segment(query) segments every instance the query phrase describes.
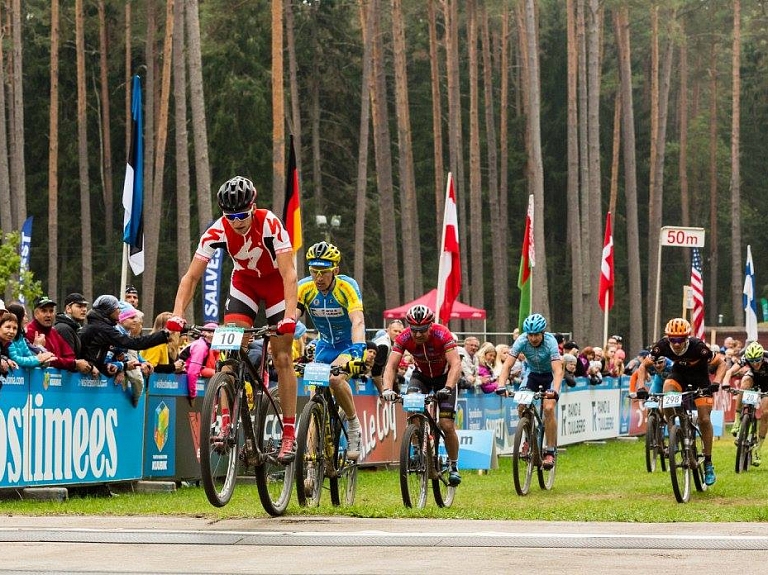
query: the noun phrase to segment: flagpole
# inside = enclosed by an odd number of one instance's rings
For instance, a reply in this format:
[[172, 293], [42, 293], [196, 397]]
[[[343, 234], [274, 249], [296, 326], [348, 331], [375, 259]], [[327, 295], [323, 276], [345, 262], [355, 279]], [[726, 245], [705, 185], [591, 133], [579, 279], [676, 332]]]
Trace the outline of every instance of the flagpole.
[[129, 251], [129, 245], [123, 242], [122, 245], [123, 249], [122, 250], [121, 278], [117, 293], [118, 299], [122, 299], [121, 295], [123, 290], [127, 284], [127, 274]]
[[603, 343], [607, 342], [608, 338], [607, 334], [608, 330], [609, 302], [610, 294], [607, 289], [604, 296], [604, 312], [603, 335]]

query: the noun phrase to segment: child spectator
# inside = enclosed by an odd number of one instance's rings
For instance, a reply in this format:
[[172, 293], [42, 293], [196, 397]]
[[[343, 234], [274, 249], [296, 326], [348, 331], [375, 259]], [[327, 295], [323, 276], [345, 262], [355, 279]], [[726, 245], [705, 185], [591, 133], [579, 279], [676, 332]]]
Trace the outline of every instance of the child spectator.
[[570, 387], [575, 387], [576, 383], [575, 378], [576, 377], [577, 357], [571, 353], [567, 353], [563, 355], [564, 369], [564, 380], [566, 384]]
[[198, 377], [209, 378], [213, 376], [215, 372], [215, 366], [218, 356], [218, 352], [210, 350], [214, 331], [219, 325], [214, 322], [209, 322], [204, 325], [203, 330], [203, 335], [188, 346], [189, 350], [189, 354], [186, 360], [186, 366], [188, 393], [187, 395], [190, 407], [194, 407], [194, 402], [197, 395], [197, 381]]

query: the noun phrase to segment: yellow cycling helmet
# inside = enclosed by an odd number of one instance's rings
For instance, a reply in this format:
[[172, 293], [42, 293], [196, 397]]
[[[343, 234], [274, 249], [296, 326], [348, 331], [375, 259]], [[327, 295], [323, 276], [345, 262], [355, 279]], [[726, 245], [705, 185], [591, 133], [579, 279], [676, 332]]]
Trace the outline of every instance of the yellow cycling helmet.
[[691, 325], [685, 318], [672, 318], [666, 325], [665, 330], [665, 336], [678, 337], [685, 337], [691, 335]]
[[308, 266], [318, 268], [331, 268], [339, 265], [341, 258], [341, 254], [338, 248], [334, 245], [325, 241], [321, 241], [313, 245], [307, 250], [306, 257]]

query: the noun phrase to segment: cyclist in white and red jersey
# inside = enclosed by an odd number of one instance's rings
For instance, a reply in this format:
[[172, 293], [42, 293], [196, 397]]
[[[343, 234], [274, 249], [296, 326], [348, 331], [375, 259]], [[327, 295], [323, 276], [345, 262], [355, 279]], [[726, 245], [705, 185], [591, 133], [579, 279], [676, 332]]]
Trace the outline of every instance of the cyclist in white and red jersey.
[[203, 234], [187, 272], [182, 278], [176, 295], [172, 318], [167, 323], [168, 329], [180, 331], [186, 321], [181, 316], [191, 301], [195, 290], [217, 248], [223, 248], [232, 258], [234, 265], [223, 323], [233, 323], [241, 327], [253, 327], [261, 301], [263, 303], [268, 324], [277, 325], [278, 336], [270, 340], [274, 366], [278, 374], [278, 384], [283, 414], [283, 437], [278, 459], [284, 463], [290, 462], [294, 456], [297, 381], [292, 362], [292, 342], [296, 324], [297, 298], [297, 277], [290, 239], [279, 218], [272, 211], [255, 208], [256, 189], [251, 180], [237, 175], [223, 184], [217, 192], [218, 205], [224, 213]]
[[398, 397], [393, 390], [396, 378], [398, 366], [403, 355], [407, 351], [413, 356], [415, 368], [410, 380], [410, 387], [418, 387], [420, 392], [426, 393], [434, 390], [439, 401], [439, 425], [445, 435], [445, 443], [450, 461], [449, 482], [452, 486], [458, 485], [461, 481], [458, 465], [459, 444], [454, 421], [457, 402], [457, 386], [462, 370], [456, 342], [452, 334], [446, 327], [434, 322], [435, 316], [431, 309], [423, 305], [413, 305], [406, 314], [407, 328], [398, 335], [394, 342], [384, 373], [382, 398], [387, 401], [392, 401]]

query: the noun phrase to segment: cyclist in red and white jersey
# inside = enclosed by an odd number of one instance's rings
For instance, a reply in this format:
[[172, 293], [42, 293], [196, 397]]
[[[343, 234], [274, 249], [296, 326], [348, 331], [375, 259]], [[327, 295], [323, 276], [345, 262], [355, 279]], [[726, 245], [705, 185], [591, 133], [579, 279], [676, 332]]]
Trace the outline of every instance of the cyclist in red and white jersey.
[[462, 372], [460, 359], [457, 349], [457, 344], [452, 334], [446, 327], [434, 322], [435, 316], [431, 309], [423, 305], [414, 305], [407, 311], [406, 318], [408, 326], [395, 340], [384, 373], [382, 398], [387, 401], [392, 401], [398, 397], [393, 390], [396, 379], [398, 366], [403, 355], [407, 351], [413, 356], [415, 368], [410, 380], [410, 388], [418, 387], [420, 392], [425, 393], [435, 390], [439, 405], [439, 425], [445, 435], [445, 442], [450, 462], [449, 483], [454, 486], [458, 485], [461, 481], [458, 465], [459, 444], [454, 421], [457, 402], [457, 384]]
[[297, 300], [297, 276], [289, 236], [278, 217], [269, 210], [255, 208], [256, 189], [251, 180], [237, 175], [224, 183], [217, 192], [218, 205], [224, 213], [203, 234], [187, 272], [182, 278], [176, 295], [172, 318], [168, 319], [167, 326], [170, 330], [180, 331], [185, 322], [182, 315], [192, 299], [195, 290], [217, 248], [223, 248], [232, 258], [234, 265], [223, 323], [233, 323], [241, 327], [252, 328], [262, 301], [268, 324], [277, 325], [278, 335], [270, 340], [273, 362], [278, 374], [278, 384], [283, 416], [283, 437], [278, 459], [284, 463], [290, 462], [294, 456], [297, 381], [292, 362], [292, 345], [296, 322]]

